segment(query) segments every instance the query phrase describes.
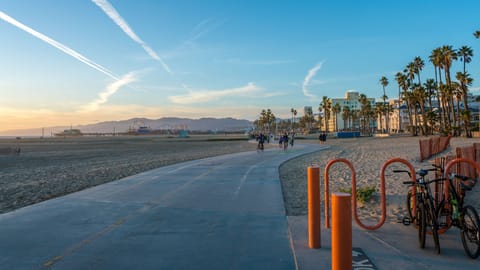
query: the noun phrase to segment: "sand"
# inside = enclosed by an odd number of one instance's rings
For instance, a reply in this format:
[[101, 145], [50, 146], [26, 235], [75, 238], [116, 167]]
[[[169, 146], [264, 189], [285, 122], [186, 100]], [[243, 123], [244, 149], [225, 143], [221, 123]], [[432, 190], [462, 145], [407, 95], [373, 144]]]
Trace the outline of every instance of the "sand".
[[[321, 191], [324, 191], [323, 178], [324, 170], [328, 161], [337, 158], [345, 158], [351, 162], [356, 172], [357, 189], [364, 187], [375, 187], [376, 191], [370, 201], [359, 207], [357, 212], [363, 220], [371, 221], [369, 225], [376, 224], [379, 220], [381, 215], [380, 200], [380, 171], [384, 163], [392, 158], [399, 157], [405, 159], [411, 163], [415, 169], [430, 168], [434, 158], [454, 153], [456, 147], [469, 146], [480, 139], [452, 138], [449, 148], [444, 152], [420, 163], [419, 140], [427, 137], [393, 136], [385, 138], [379, 138], [331, 139], [327, 141], [328, 149], [291, 160], [281, 166], [279, 170], [281, 178], [287, 215], [307, 215], [307, 166], [318, 166], [320, 170]], [[394, 223], [401, 221], [406, 214], [406, 199], [407, 187], [401, 183], [409, 180], [408, 175], [404, 174], [393, 173], [392, 169], [407, 169], [403, 165], [397, 163], [389, 165], [385, 171], [385, 177], [387, 201], [387, 222]], [[351, 187], [351, 173], [349, 168], [343, 164], [337, 162], [329, 170], [330, 192], [337, 192]], [[473, 190], [468, 192], [466, 201], [480, 211], [480, 187], [476, 186]]]
[[32, 204], [104, 183], [112, 181], [152, 169], [180, 162], [225, 154], [255, 150], [257, 145], [246, 142], [246, 136], [232, 136], [218, 135], [216, 136], [193, 136], [187, 139], [173, 138], [154, 136], [134, 136], [67, 138], [24, 139], [17, 140], [0, 139], [0, 149], [19, 146], [22, 152], [18, 155], [10, 155], [0, 154], [0, 213], [5, 213]]
[[[21, 155], [12, 155], [0, 154], [0, 213], [5, 213], [25, 206], [146, 171], [152, 169], [180, 162], [230, 153], [256, 150], [256, 145], [243, 140], [243, 136], [193, 136], [187, 139], [172, 138], [156, 136], [69, 138], [58, 138], [9, 140], [0, 139], [0, 148], [21, 146]], [[342, 157], [351, 161], [357, 173], [357, 188], [366, 187], [375, 187], [376, 191], [372, 200], [359, 208], [358, 212], [361, 219], [378, 220], [380, 213], [379, 201], [380, 169], [387, 160], [394, 157], [401, 157], [411, 162], [416, 169], [429, 167], [431, 159], [423, 162], [419, 162], [419, 140], [425, 137], [394, 136], [386, 138], [327, 139], [328, 149], [294, 159], [283, 164], [279, 169], [287, 215], [307, 215], [307, 184], [306, 172], [308, 166], [319, 166], [321, 171], [321, 182], [323, 182], [323, 171], [327, 162], [332, 159]], [[387, 170], [386, 176], [387, 200], [387, 222], [396, 222], [406, 214], [405, 201], [406, 187], [400, 183], [409, 179], [407, 175], [394, 174]], [[340, 163], [330, 168], [330, 188], [332, 192], [351, 187], [350, 171]], [[450, 147], [443, 154], [453, 153], [455, 147], [471, 145], [479, 139], [452, 138]], [[467, 196], [468, 201], [480, 210], [480, 187], [476, 187]], [[296, 143], [311, 143], [318, 144], [318, 140], [305, 140], [297, 139]], [[389, 170], [396, 167], [389, 165]]]

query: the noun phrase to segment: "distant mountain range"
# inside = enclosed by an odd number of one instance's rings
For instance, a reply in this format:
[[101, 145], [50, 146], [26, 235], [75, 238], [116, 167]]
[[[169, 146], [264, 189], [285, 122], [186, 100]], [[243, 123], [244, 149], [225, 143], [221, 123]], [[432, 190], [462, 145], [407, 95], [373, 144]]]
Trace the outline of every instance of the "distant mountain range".
[[49, 136], [55, 133], [61, 132], [68, 129], [78, 129], [84, 133], [110, 133], [115, 132], [117, 133], [126, 132], [131, 129], [137, 129], [141, 127], [146, 127], [152, 130], [185, 129], [193, 131], [244, 131], [251, 128], [254, 124], [248, 120], [229, 118], [205, 118], [195, 119], [168, 117], [166, 118], [155, 119], [141, 118], [134, 118], [126, 120], [101, 122], [93, 124], [73, 126], [65, 126], [49, 127], [32, 129], [12, 130], [0, 132], [0, 135], [5, 136], [43, 136]]

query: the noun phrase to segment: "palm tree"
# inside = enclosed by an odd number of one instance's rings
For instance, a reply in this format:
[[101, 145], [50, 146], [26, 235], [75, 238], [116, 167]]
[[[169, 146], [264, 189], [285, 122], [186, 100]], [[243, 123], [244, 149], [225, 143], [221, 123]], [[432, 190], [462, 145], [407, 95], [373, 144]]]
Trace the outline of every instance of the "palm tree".
[[443, 129], [444, 132], [449, 133], [451, 129], [452, 124], [451, 121], [451, 112], [452, 106], [450, 105], [451, 101], [452, 92], [450, 87], [445, 84], [441, 83], [439, 86], [439, 91], [440, 99], [442, 104], [443, 116], [444, 119], [443, 124], [444, 124]]
[[[406, 101], [407, 107], [408, 109], [408, 105], [407, 100], [402, 98], [401, 90], [403, 90], [405, 93], [408, 89], [407, 80], [407, 78], [405, 74], [401, 72], [397, 72], [396, 76], [395, 74], [395, 79], [397, 82], [399, 90], [398, 96], [399, 98], [399, 110], [398, 114], [399, 130], [402, 130], [401, 121], [401, 108], [403, 101], [404, 100]], [[411, 121], [410, 110], [409, 112], [409, 119], [411, 123]]]
[[332, 112], [335, 117], [335, 131], [338, 132], [338, 120], [337, 122], [338, 115], [341, 111], [341, 107], [339, 103], [336, 103], [332, 108]]
[[[464, 106], [464, 111], [469, 111], [468, 104], [468, 86], [471, 86], [473, 80], [468, 73], [457, 72], [456, 77], [456, 78], [460, 83], [460, 91]], [[471, 139], [472, 135], [470, 129], [470, 121], [471, 119], [464, 117], [470, 117], [470, 113], [466, 114], [462, 114], [462, 119], [464, 119], [466, 136]]]
[[476, 38], [479, 39], [480, 37], [480, 30], [478, 30], [473, 33]]
[[322, 98], [322, 102], [320, 103], [320, 107], [323, 111], [324, 112], [325, 130], [327, 133], [329, 130], [328, 125], [328, 121], [330, 117], [331, 104], [331, 100], [326, 96], [323, 96]]
[[463, 63], [463, 72], [466, 73], [466, 64], [471, 62], [473, 55], [473, 51], [471, 47], [466, 46], [462, 46], [461, 48], [457, 50], [457, 54], [460, 59]]
[[[408, 91], [404, 91], [404, 98], [406, 101], [408, 109], [409, 119], [411, 131], [412, 136], [418, 136], [417, 128], [418, 122], [418, 115], [416, 107], [416, 100], [412, 92]], [[412, 117], [412, 113], [413, 111], [413, 115]]]
[[442, 64], [441, 60], [442, 58], [442, 52], [440, 47], [439, 47], [435, 49], [434, 49], [431, 54], [429, 58], [431, 63], [434, 65], [435, 77], [435, 88], [437, 100], [438, 108], [439, 113], [440, 111], [440, 119], [439, 117], [440, 125], [440, 130], [443, 130], [444, 128], [443, 124], [445, 123], [445, 109], [442, 105], [444, 104], [444, 101], [440, 99], [441, 97], [439, 84], [442, 84], [442, 78], [441, 74]]
[[[446, 83], [445, 94], [445, 98], [447, 99], [446, 103], [449, 104], [447, 111], [448, 125], [452, 125], [455, 126], [455, 119], [456, 119], [455, 114], [453, 102], [454, 94], [450, 73], [450, 69], [454, 60], [457, 60], [457, 55], [456, 51], [451, 48], [453, 47], [449, 45], [445, 45], [441, 47], [441, 63], [444, 70]], [[453, 123], [450, 121], [454, 121]]]
[[344, 106], [342, 112], [342, 118], [344, 122], [344, 129], [347, 129], [347, 126], [350, 127], [350, 123], [349, 120], [351, 116], [350, 106]]
[[[368, 122], [369, 125], [369, 110], [371, 110], [371, 106], [366, 95], [364, 94], [360, 94], [359, 99], [360, 105], [361, 103], [360, 115], [361, 115], [363, 119], [363, 125], [362, 129], [364, 133]], [[362, 122], [362, 119], [360, 119], [361, 120]]]
[[377, 129], [378, 131], [378, 128], [382, 127], [381, 131], [382, 129], [383, 131], [383, 125], [382, 116], [385, 110], [384, 107], [385, 109], [384, 103], [377, 102], [374, 110], [375, 114], [379, 116], [379, 121], [377, 121]]
[[415, 57], [413, 62], [414, 68], [415, 71], [418, 79], [418, 83], [421, 84], [420, 75], [420, 73], [424, 66], [424, 62], [419, 56]]
[[414, 98], [419, 108], [422, 115], [422, 119], [423, 125], [421, 125], [422, 136], [423, 135], [428, 135], [429, 133], [428, 129], [427, 116], [424, 104], [427, 97], [426, 93], [425, 88], [418, 84], [414, 84], [413, 93]]
[[382, 107], [387, 109], [386, 110], [386, 111], [384, 110], [385, 117], [386, 123], [386, 130], [388, 134], [389, 132], [389, 106], [387, 106], [385, 107], [386, 99], [388, 98], [386, 95], [385, 91], [385, 87], [389, 84], [388, 79], [384, 76], [382, 76], [380, 80], [381, 86], [382, 84], [383, 92], [383, 100], [384, 106]]
[[263, 108], [260, 114], [259, 122], [259, 126], [261, 127], [262, 132], [265, 132], [266, 118], [267, 120], [266, 114], [266, 110], [264, 109]]
[[291, 129], [294, 130], [295, 122], [295, 117], [297, 114], [297, 110], [296, 110], [292, 108], [291, 107], [292, 118], [292, 122]]
[[435, 90], [436, 86], [435, 84], [435, 80], [430, 78], [431, 79], [427, 79], [423, 86], [424, 86], [428, 100], [430, 110], [432, 110], [432, 97], [435, 96]]
[[275, 116], [270, 109], [264, 110], [266, 109], [262, 109], [259, 119], [255, 121], [255, 123], [258, 130], [259, 128], [262, 132], [266, 133], [271, 131], [271, 127], [274, 127], [276, 118]]
[[444, 69], [445, 73], [446, 84], [450, 86], [451, 82], [450, 69], [453, 61], [458, 59], [457, 58], [457, 54], [455, 50], [453, 50], [452, 46], [448, 45], [441, 46], [442, 56], [441, 62]]

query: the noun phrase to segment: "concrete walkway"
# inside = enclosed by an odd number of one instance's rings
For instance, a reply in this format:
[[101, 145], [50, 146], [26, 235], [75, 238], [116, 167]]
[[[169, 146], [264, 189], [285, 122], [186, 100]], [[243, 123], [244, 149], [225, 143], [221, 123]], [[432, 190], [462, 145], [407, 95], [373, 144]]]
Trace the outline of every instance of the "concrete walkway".
[[285, 152], [276, 148], [261, 153], [249, 152], [198, 160], [161, 168], [27, 207], [0, 216], [0, 269], [203, 269], [296, 269], [296, 262], [293, 254], [278, 173], [278, 166], [288, 159], [321, 149], [318, 145], [297, 146]]

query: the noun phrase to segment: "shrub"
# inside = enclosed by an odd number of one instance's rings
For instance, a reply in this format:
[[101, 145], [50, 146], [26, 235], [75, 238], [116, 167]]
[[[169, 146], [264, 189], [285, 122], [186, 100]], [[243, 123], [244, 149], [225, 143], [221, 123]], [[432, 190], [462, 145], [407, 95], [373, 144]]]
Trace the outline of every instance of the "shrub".
[[[356, 193], [356, 200], [363, 203], [368, 202], [371, 198], [373, 194], [376, 190], [375, 187], [365, 187], [361, 188], [357, 188]], [[350, 188], [341, 188], [340, 191], [343, 192], [347, 193], [352, 194], [352, 189]]]

